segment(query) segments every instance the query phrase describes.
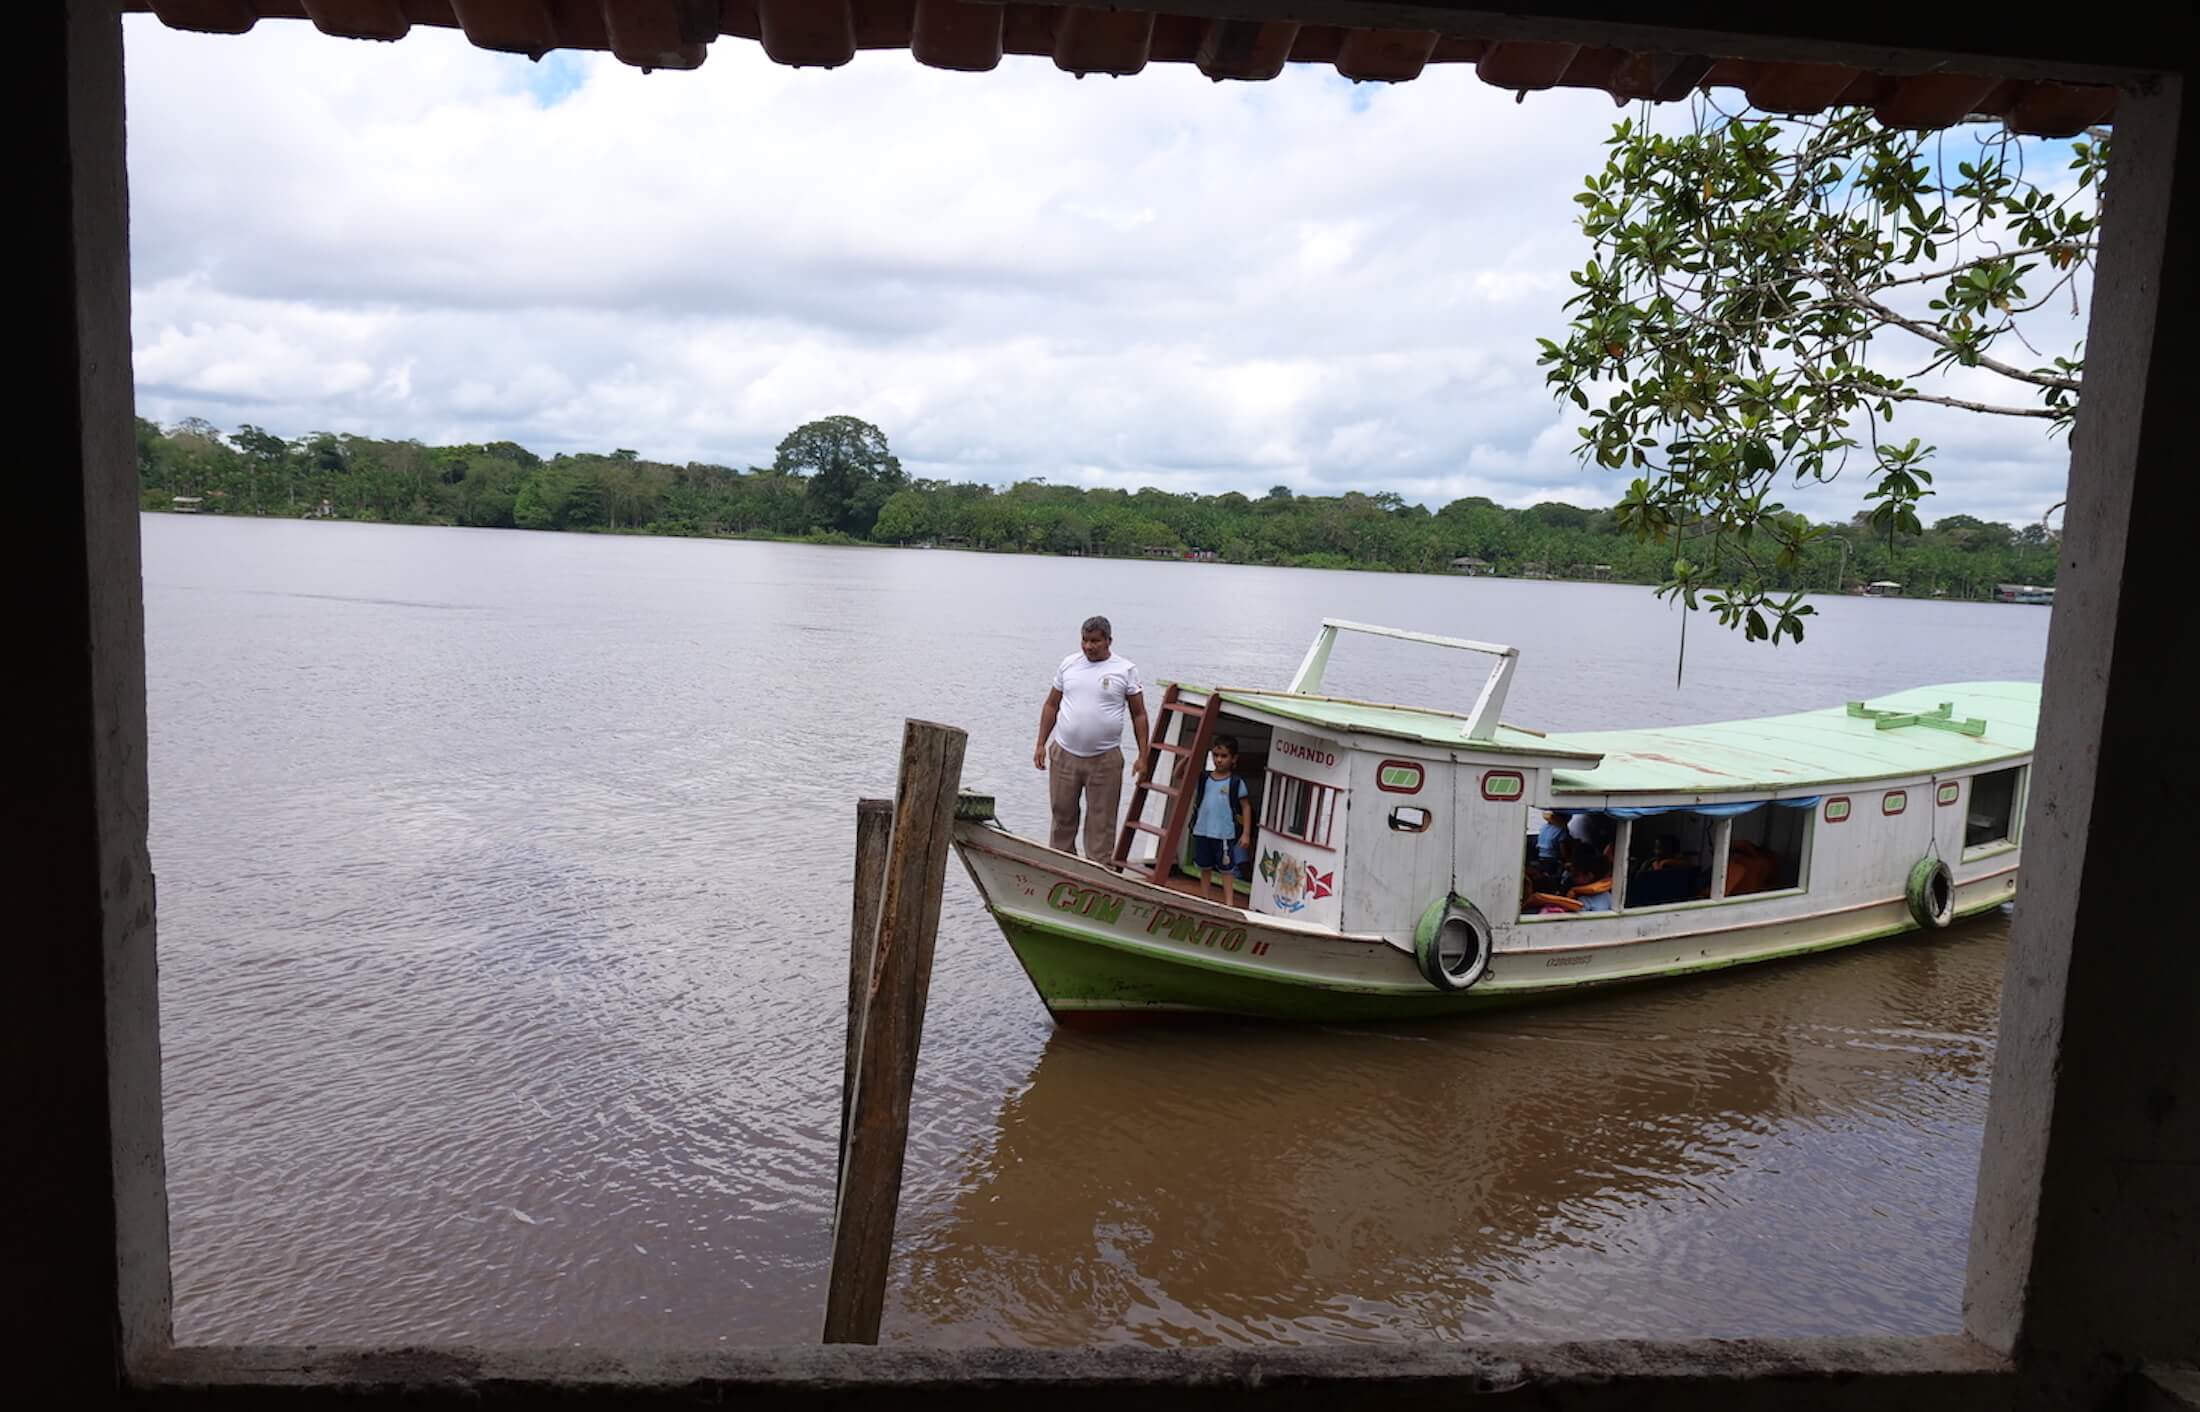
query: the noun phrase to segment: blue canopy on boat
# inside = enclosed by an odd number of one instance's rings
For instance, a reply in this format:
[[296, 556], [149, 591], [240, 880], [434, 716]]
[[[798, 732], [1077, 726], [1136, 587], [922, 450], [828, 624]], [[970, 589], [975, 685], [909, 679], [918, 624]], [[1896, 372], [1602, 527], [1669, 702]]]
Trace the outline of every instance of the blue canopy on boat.
[[1692, 813], [1709, 817], [1734, 817], [1746, 814], [1767, 804], [1800, 809], [1814, 808], [1822, 801], [1822, 795], [1771, 800], [1724, 803], [1706, 803], [1644, 807], [1612, 807], [1599, 811], [1614, 817], [1631, 819], [1649, 817], [1672, 813]]

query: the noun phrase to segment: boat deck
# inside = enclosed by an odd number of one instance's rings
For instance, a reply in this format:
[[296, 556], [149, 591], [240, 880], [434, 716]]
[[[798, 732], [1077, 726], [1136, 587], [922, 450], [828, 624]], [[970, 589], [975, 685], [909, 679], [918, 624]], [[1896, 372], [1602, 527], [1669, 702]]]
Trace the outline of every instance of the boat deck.
[[[1203, 887], [1201, 880], [1178, 871], [1173, 871], [1163, 883], [1169, 890], [1186, 896], [1214, 902], [1213, 890]], [[1236, 895], [1231, 905], [1242, 908], [1250, 907], [1250, 887], [1240, 882], [1236, 891]]]

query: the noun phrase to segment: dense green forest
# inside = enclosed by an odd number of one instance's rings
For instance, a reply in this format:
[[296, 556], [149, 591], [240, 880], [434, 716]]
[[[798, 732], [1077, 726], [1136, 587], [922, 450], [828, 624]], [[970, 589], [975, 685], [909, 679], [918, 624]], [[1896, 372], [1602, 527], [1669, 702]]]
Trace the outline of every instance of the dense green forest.
[[[318, 517], [420, 524], [893, 544], [922, 543], [1000, 551], [1133, 557], [1206, 551], [1224, 562], [1444, 573], [1459, 559], [1481, 559], [1495, 573], [1653, 583], [1669, 574], [1676, 547], [1627, 535], [1609, 510], [1551, 502], [1513, 510], [1477, 496], [1432, 511], [1388, 492], [1308, 497], [1279, 485], [1258, 496], [1088, 489], [1028, 480], [1004, 487], [908, 478], [879, 430], [852, 417], [832, 417], [790, 432], [768, 468], [653, 462], [628, 449], [544, 459], [511, 441], [445, 447], [317, 432], [290, 441], [249, 423], [227, 434], [196, 418], [169, 428], [138, 420], [137, 455], [143, 508], [253, 516]], [[2011, 527], [1956, 514], [1890, 540], [1859, 522], [1837, 527], [1791, 567], [1762, 566], [1766, 587], [1825, 589], [1880, 580], [1900, 582], [1905, 594], [1985, 598], [1997, 583], [2053, 584], [2056, 546], [2040, 525]]]

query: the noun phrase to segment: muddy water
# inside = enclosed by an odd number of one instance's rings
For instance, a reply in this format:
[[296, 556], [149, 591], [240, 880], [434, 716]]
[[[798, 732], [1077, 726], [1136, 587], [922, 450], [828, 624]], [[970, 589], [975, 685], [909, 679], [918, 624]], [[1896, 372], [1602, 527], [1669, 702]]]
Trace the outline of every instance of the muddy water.
[[[1043, 820], [1044, 782], [1027, 765], [1040, 693], [1086, 612], [1114, 615], [1120, 648], [1154, 677], [1281, 683], [1323, 614], [1519, 643], [1525, 658], [1507, 718], [1560, 730], [1705, 719], [1810, 706], [1936, 681], [2037, 677], [2048, 616], [2039, 608], [1831, 601], [1803, 649], [1749, 649], [1697, 624], [1675, 688], [1676, 619], [1644, 589], [386, 527], [149, 518], [144, 521], [166, 1086], [178, 1332], [185, 1341], [752, 1344], [815, 1338], [833, 1170], [852, 800], [889, 787], [901, 717], [920, 714], [970, 728], [969, 778], [997, 792], [1012, 828]], [[1591, 1334], [1792, 1334], [1953, 1329], [1998, 1000], [2005, 924], [1465, 1024], [1349, 1029], [1215, 1025], [1101, 1037], [1054, 1032], [963, 878], [949, 877], [886, 1340], [966, 1344], [1301, 1342]], [[1377, 642], [1340, 647], [1328, 683], [1337, 693], [1454, 701], [1470, 687], [1460, 666]]]

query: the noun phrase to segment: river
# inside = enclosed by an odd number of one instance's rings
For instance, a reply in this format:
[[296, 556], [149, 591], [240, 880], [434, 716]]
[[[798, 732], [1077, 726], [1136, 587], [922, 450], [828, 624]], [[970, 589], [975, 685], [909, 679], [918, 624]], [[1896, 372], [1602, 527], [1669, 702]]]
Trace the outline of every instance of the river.
[[[1818, 706], [1932, 682], [2039, 677], [2048, 609], [1885, 600], [1825, 600], [1803, 646], [1754, 647], [1698, 618], [1676, 686], [1680, 617], [1640, 587], [518, 532], [151, 516], [143, 518], [165, 1093], [177, 1332], [180, 1341], [706, 1347], [815, 1341], [820, 1317], [837, 1126], [854, 800], [891, 791], [902, 718], [921, 715], [970, 730], [966, 782], [997, 793], [1008, 826], [1044, 836], [1045, 782], [1028, 763], [1041, 695], [1085, 614], [1103, 612], [1147, 678], [1282, 685], [1324, 615], [1518, 644], [1523, 656], [1506, 719], [1551, 730], [1699, 721]], [[1432, 1026], [1305, 1028], [1212, 1024], [1094, 1036], [1055, 1031], [959, 868], [949, 872], [883, 1342], [929, 1344], [1242, 1344], [1577, 1336], [1798, 1335], [1955, 1330], [2006, 940], [2000, 915], [1935, 936], [1546, 1009]], [[1473, 686], [1470, 662], [1385, 640], [1346, 640], [1324, 689], [1457, 707]]]

